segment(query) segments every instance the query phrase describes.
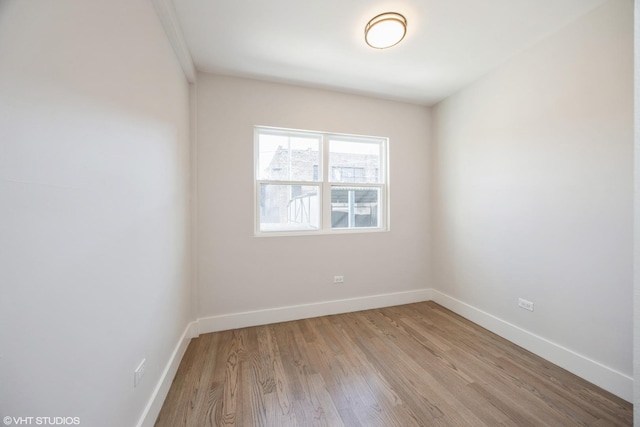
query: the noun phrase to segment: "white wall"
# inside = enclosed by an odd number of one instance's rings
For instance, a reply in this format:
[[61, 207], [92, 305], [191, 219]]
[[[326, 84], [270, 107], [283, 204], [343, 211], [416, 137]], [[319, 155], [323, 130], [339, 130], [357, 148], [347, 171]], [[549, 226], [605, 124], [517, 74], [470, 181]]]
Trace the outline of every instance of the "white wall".
[[[40, 416], [78, 417], [84, 426], [132, 426], [138, 421], [189, 319], [188, 162], [188, 86], [149, 0], [118, 0], [102, 2], [79, 0], [35, 1], [0, 1], [0, 415], [17, 417]], [[146, 375], [137, 389], [133, 387], [133, 370], [144, 357], [148, 360]]]
[[[205, 74], [198, 74], [198, 86], [199, 278], [199, 317], [234, 314], [249, 311], [423, 289], [427, 287], [429, 274], [428, 253], [430, 208], [428, 198], [429, 137], [430, 133], [429, 110], [424, 107], [315, 89]], [[253, 198], [253, 125], [262, 125], [390, 137], [391, 231], [380, 233], [258, 238], [253, 236], [254, 207]], [[345, 284], [333, 284], [333, 275], [345, 275]]]
[[634, 367], [634, 426], [640, 426], [640, 118], [637, 113], [640, 111], [640, 0], [635, 0], [634, 5], [634, 93], [634, 117], [635, 121], [634, 128], [634, 215], [634, 340], [633, 357]]
[[[630, 0], [615, 0], [604, 4], [435, 107], [433, 251], [434, 286], [441, 292], [625, 375], [632, 376], [633, 166], [633, 6]], [[516, 307], [519, 296], [536, 303], [534, 313]]]

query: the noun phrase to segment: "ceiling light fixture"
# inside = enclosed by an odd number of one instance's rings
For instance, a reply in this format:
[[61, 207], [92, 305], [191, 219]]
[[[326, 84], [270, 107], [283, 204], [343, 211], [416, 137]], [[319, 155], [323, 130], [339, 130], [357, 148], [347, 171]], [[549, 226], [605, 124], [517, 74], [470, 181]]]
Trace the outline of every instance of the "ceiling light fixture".
[[391, 47], [399, 43], [405, 37], [407, 23], [406, 18], [401, 14], [393, 12], [388, 12], [376, 16], [369, 21], [365, 28], [365, 40], [368, 45], [377, 49], [383, 49]]

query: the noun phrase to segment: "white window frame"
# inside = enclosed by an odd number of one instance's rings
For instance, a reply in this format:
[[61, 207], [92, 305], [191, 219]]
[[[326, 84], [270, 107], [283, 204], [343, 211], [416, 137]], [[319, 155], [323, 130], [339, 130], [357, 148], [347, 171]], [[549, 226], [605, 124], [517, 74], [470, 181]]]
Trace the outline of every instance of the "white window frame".
[[[261, 126], [254, 126], [254, 233], [255, 237], [317, 235], [385, 232], [390, 230], [389, 220], [390, 216], [389, 166], [389, 138], [385, 137], [357, 135]], [[268, 180], [259, 179], [259, 137], [261, 133], [277, 133], [320, 136], [320, 155], [317, 181], [302, 181]], [[260, 188], [261, 184], [318, 186], [320, 197], [319, 227], [315, 230], [291, 230], [261, 231], [260, 226]], [[330, 145], [329, 140], [333, 138], [356, 142], [359, 140], [363, 142], [380, 144], [380, 182], [376, 183], [343, 182], [332, 182], [329, 161]], [[378, 227], [332, 228], [331, 219], [331, 193], [332, 187], [342, 187], [346, 188], [359, 187], [369, 187], [379, 189], [380, 194], [379, 205]]]

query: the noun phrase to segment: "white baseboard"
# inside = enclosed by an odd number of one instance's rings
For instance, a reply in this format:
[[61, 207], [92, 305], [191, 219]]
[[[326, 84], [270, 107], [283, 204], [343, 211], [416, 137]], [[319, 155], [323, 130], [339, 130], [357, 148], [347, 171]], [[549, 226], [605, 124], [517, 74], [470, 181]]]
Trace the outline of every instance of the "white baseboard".
[[190, 340], [200, 334], [225, 330], [315, 317], [334, 314], [426, 301], [431, 299], [431, 289], [416, 290], [363, 297], [284, 307], [201, 318], [189, 324], [179, 340], [138, 422], [136, 427], [153, 427]]
[[370, 309], [432, 300], [431, 289], [423, 289], [346, 299], [282, 307], [201, 318], [197, 320], [199, 333], [205, 333], [288, 321]]
[[555, 364], [604, 389], [629, 402], [633, 401], [633, 378], [610, 368], [564, 347], [532, 333], [481, 310], [436, 290], [431, 290], [433, 301], [510, 341]]
[[137, 427], [153, 427], [158, 416], [184, 354], [191, 339], [197, 336], [197, 331], [195, 322], [191, 322], [187, 326], [173, 351], [169, 360], [137, 424]]
[[436, 290], [425, 288], [424, 289], [315, 303], [200, 318], [188, 325], [176, 346], [136, 427], [153, 427], [190, 340], [199, 334], [308, 318], [432, 300], [471, 321], [565, 369], [610, 392], [629, 402], [633, 400], [633, 378], [612, 369], [564, 347]]

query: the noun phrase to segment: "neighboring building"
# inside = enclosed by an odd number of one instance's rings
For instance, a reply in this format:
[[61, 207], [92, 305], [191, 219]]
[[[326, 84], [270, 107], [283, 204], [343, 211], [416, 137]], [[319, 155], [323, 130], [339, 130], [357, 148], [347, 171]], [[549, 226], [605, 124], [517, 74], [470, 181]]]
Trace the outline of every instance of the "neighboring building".
[[[294, 175], [298, 181], [309, 181], [309, 185], [270, 185], [261, 187], [261, 223], [284, 224], [300, 224], [301, 229], [316, 228], [319, 223], [319, 186], [312, 182], [319, 179], [320, 169], [318, 152], [311, 150], [290, 150], [279, 146], [269, 165], [264, 171], [269, 180], [288, 180]], [[331, 222], [333, 228], [360, 227], [378, 227], [379, 192], [377, 188], [350, 186], [332, 187], [331, 202]], [[350, 153], [331, 153], [330, 181], [337, 183], [377, 183], [379, 175], [379, 156], [374, 155]]]

